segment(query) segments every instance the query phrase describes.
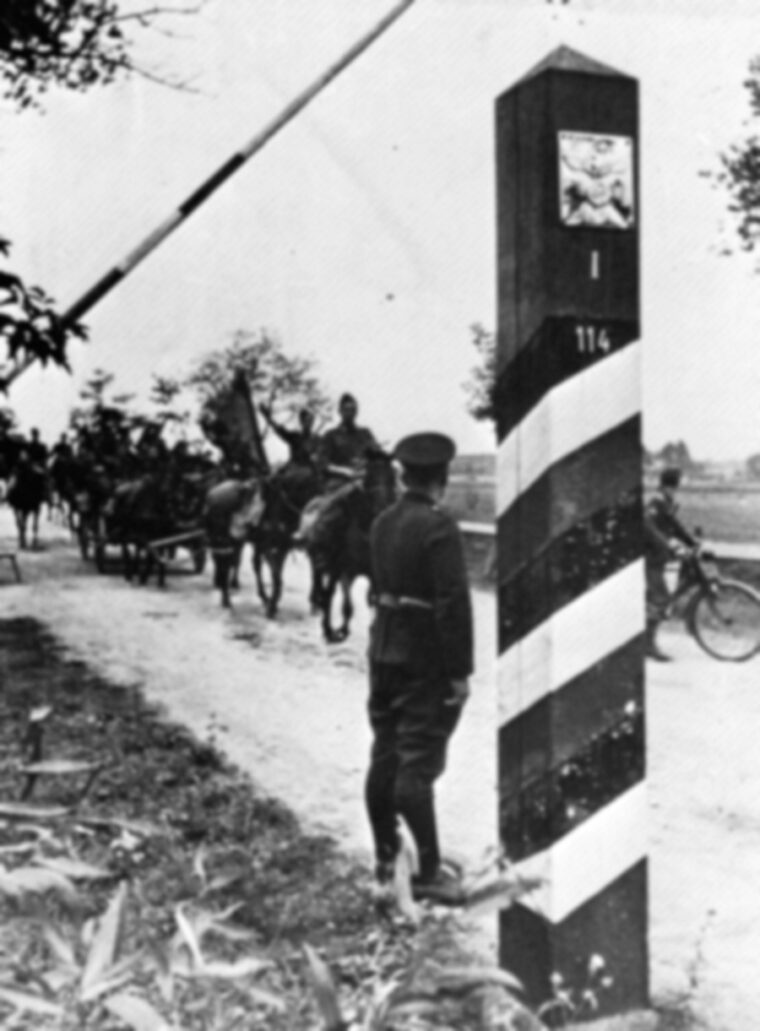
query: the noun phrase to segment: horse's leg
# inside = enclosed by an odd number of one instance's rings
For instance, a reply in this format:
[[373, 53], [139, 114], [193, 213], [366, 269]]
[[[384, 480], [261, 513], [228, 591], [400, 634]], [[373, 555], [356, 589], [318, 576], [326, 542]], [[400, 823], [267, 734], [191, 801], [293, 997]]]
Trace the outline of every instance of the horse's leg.
[[41, 505], [33, 510], [32, 515], [32, 538], [33, 542], [32, 546], [35, 550], [39, 545], [39, 518], [40, 520]]
[[311, 561], [311, 589], [309, 598], [312, 614], [315, 615], [323, 611], [327, 589], [326, 583], [327, 579], [327, 575], [313, 559]]
[[331, 573], [324, 573], [324, 577], [322, 595], [322, 610], [323, 614], [322, 623], [323, 632], [325, 639], [328, 643], [338, 643], [341, 639], [338, 632], [335, 631], [332, 625], [332, 608], [334, 595], [338, 580], [338, 576]]
[[309, 595], [309, 602], [312, 615], [318, 614], [320, 608], [320, 589], [317, 572], [312, 561], [310, 562], [311, 572], [311, 583]]
[[26, 514], [19, 509], [15, 509], [14, 512], [16, 520], [20, 550], [26, 550]]
[[269, 561], [272, 577], [272, 593], [267, 608], [267, 617], [273, 619], [276, 617], [282, 593], [283, 581], [283, 570], [287, 554], [287, 549], [280, 547], [270, 550], [269, 557]]
[[265, 551], [265, 547], [262, 542], [257, 540], [253, 545], [252, 566], [255, 578], [258, 596], [268, 612], [269, 598], [264, 577], [264, 563], [267, 561]]
[[350, 624], [354, 614], [354, 609], [351, 592], [352, 582], [352, 577], [345, 575], [341, 579], [341, 585], [343, 593], [343, 604], [342, 608], [343, 620], [343, 625], [341, 631], [344, 640], [347, 638], [350, 632]]
[[223, 608], [231, 608], [231, 602], [229, 588], [230, 571], [233, 561], [232, 553], [226, 549], [220, 549], [212, 551], [214, 571], [214, 587], [220, 591], [221, 599], [221, 604]]
[[136, 545], [136, 563], [138, 571], [138, 577], [140, 585], [147, 585], [154, 563], [154, 557], [149, 547], [142, 543]]
[[228, 573], [228, 581], [229, 589], [236, 590], [240, 589], [240, 568], [242, 560], [242, 555], [244, 546], [244, 542], [236, 542], [233, 547]]
[[157, 581], [159, 588], [166, 588], [166, 562], [159, 556], [155, 556], [155, 560], [157, 567]]
[[126, 542], [122, 542], [121, 549], [124, 577], [126, 581], [131, 583], [133, 579], [134, 573], [132, 554], [129, 544]]
[[337, 642], [342, 642], [348, 638], [350, 631], [350, 623], [354, 612], [354, 608], [351, 595], [351, 589], [353, 578], [349, 573], [344, 573], [339, 576], [338, 582], [341, 588], [342, 600], [341, 608], [342, 622], [341, 627], [333, 632], [333, 639]]

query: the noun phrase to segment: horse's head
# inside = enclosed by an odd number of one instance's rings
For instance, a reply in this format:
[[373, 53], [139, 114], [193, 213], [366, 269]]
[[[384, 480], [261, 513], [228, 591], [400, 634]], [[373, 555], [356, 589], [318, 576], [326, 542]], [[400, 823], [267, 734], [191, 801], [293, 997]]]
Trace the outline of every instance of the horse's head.
[[364, 474], [362, 485], [364, 491], [369, 500], [373, 517], [377, 515], [396, 500], [397, 492], [396, 474], [392, 455], [380, 448], [369, 448], [366, 453]]

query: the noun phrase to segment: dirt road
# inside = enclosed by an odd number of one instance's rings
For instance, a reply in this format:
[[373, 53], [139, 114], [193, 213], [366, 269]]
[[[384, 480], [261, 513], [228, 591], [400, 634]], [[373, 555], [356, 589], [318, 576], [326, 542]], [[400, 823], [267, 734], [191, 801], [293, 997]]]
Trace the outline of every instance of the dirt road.
[[[231, 612], [222, 611], [208, 575], [170, 578], [168, 589], [131, 587], [118, 575], [100, 576], [80, 560], [62, 529], [43, 524], [44, 550], [21, 554], [24, 584], [3, 586], [0, 604], [7, 614], [27, 613], [47, 623], [74, 654], [111, 682], [137, 686], [202, 737], [212, 734], [232, 760], [246, 770], [261, 788], [287, 803], [311, 829], [326, 831], [342, 840], [348, 848], [368, 852], [370, 845], [362, 798], [362, 785], [370, 739], [365, 711], [367, 614], [362, 580], [355, 589], [357, 614], [352, 635], [342, 646], [327, 646], [308, 608], [306, 559], [292, 555], [285, 573], [286, 586], [279, 620], [267, 621], [255, 596], [250, 568], [243, 568], [242, 586]], [[495, 736], [495, 702], [492, 687], [495, 622], [494, 597], [487, 592], [475, 592], [478, 666], [470, 702], [452, 744], [449, 769], [440, 784], [439, 800], [442, 835], [447, 850], [477, 864], [496, 839]], [[7, 510], [0, 507], [0, 547], [10, 543], [11, 526]]]
[[[362, 803], [362, 782], [369, 739], [365, 715], [366, 611], [357, 590], [358, 614], [354, 635], [343, 646], [327, 648], [306, 606], [305, 569], [296, 559], [289, 569], [281, 619], [274, 624], [263, 619], [248, 572], [233, 612], [222, 612], [205, 576], [172, 578], [167, 589], [129, 587], [119, 576], [99, 576], [79, 559], [61, 530], [44, 526], [45, 550], [20, 556], [25, 583], [0, 587], [0, 611], [3, 615], [28, 614], [45, 621], [75, 655], [112, 682], [136, 686], [203, 737], [215, 734], [220, 746], [265, 790], [284, 800], [310, 828], [329, 832], [350, 849], [368, 855], [369, 841]], [[755, 1026], [760, 1008], [760, 987], [754, 979], [760, 923], [760, 823], [760, 760], [755, 731], [760, 724], [759, 658], [741, 666], [712, 662], [681, 632], [673, 628], [662, 639], [677, 661], [648, 666], [648, 760], [649, 770], [652, 987], [655, 1001], [687, 1008], [713, 1031]], [[493, 681], [495, 603], [492, 593], [475, 592], [479, 667], [472, 698], [453, 743], [450, 766], [440, 785], [439, 801], [444, 844], [474, 865], [495, 839], [495, 707]], [[8, 512], [0, 507], [0, 548], [11, 539]]]

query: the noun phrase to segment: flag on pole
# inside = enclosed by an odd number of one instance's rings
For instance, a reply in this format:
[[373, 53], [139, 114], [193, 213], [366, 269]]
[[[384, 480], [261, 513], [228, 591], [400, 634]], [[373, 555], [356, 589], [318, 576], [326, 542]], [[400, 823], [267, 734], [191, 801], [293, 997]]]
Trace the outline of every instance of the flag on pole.
[[227, 461], [246, 474], [253, 472], [268, 473], [270, 469], [245, 373], [239, 369], [235, 374], [229, 389], [216, 399], [214, 405], [214, 415], [204, 420], [201, 426], [209, 440], [222, 451]]

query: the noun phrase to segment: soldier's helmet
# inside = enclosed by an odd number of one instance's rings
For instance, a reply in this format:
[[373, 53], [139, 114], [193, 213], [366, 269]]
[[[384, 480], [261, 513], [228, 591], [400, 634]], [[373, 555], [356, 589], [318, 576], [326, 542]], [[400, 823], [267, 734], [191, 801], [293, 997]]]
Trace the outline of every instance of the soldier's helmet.
[[660, 476], [660, 486], [668, 488], [676, 488], [681, 484], [682, 473], [681, 469], [677, 467], [672, 466], [662, 469]]

